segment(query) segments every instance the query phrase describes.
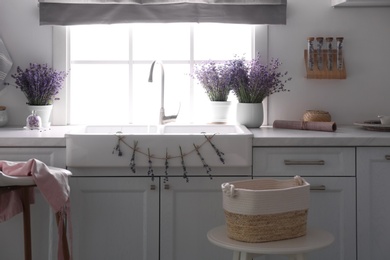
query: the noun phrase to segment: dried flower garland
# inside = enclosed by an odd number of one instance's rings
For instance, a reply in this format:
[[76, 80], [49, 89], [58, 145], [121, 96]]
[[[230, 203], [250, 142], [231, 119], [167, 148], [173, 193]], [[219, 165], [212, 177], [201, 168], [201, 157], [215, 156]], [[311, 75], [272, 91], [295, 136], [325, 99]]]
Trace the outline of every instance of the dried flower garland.
[[132, 172], [136, 174], [136, 167], [135, 158], [137, 153], [144, 155], [148, 158], [148, 174], [154, 181], [153, 159], [164, 160], [164, 171], [165, 175], [163, 180], [164, 182], [168, 181], [169, 160], [177, 158], [180, 158], [181, 162], [181, 166], [183, 171], [183, 177], [187, 182], [189, 181], [187, 169], [184, 158], [188, 155], [196, 152], [201, 161], [203, 167], [208, 175], [212, 179], [211, 173], [212, 169], [206, 162], [200, 151], [200, 149], [203, 145], [208, 144], [210, 145], [218, 156], [221, 162], [225, 165], [224, 153], [220, 151], [212, 141], [212, 138], [216, 135], [204, 135], [205, 141], [199, 145], [193, 144], [194, 149], [188, 152], [183, 152], [182, 148], [183, 147], [179, 146], [179, 150], [180, 154], [175, 156], [170, 156], [167, 148], [164, 157], [156, 156], [151, 153], [150, 148], [145, 152], [141, 151], [138, 146], [138, 141], [134, 141], [133, 145], [129, 145], [125, 140], [125, 136], [124, 136], [119, 132], [116, 134], [118, 139], [113, 149], [112, 153], [117, 155], [121, 157], [123, 153], [121, 149], [121, 144], [122, 144], [130, 148], [132, 152], [129, 165]]

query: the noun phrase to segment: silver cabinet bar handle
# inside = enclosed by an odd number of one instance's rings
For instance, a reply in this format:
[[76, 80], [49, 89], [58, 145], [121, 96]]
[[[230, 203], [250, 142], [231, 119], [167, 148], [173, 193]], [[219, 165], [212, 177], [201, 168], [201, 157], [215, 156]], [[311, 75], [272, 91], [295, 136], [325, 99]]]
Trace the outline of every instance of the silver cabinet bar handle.
[[388, 160], [390, 160], [390, 155], [385, 155], [385, 159]]
[[156, 190], [156, 185], [152, 184], [151, 186], [150, 184], [150, 190]]
[[325, 161], [323, 160], [318, 160], [308, 161], [304, 160], [306, 161], [290, 160], [284, 160], [284, 164], [287, 165], [324, 165], [325, 163]]
[[326, 190], [326, 186], [324, 185], [311, 185], [310, 188], [310, 190], [315, 191], [321, 191]]

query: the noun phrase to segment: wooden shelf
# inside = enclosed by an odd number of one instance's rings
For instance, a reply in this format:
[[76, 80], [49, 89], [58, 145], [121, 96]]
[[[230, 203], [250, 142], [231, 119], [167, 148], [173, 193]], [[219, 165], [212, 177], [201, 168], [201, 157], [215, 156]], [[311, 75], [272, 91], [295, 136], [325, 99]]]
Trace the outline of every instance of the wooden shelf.
[[310, 70], [307, 63], [307, 56], [308, 54], [306, 48], [304, 51], [304, 56], [306, 72], [306, 77], [309, 79], [346, 79], [346, 74], [345, 63], [343, 59], [343, 68], [340, 70], [337, 69], [337, 51], [335, 50], [332, 51], [332, 60], [334, 61], [333, 68], [332, 70], [328, 70], [327, 64], [327, 58], [328, 50], [322, 50], [323, 69], [321, 70], [318, 69], [317, 62], [318, 59], [317, 50], [314, 51], [314, 63], [313, 70]]

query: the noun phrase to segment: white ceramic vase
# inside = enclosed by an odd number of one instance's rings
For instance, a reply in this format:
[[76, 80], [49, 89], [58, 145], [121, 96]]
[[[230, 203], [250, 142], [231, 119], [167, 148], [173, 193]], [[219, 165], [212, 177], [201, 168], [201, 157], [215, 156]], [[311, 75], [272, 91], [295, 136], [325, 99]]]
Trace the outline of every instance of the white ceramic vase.
[[5, 106], [0, 106], [0, 127], [1, 127], [5, 126], [8, 122], [8, 116], [7, 111]]
[[210, 104], [210, 113], [209, 122], [212, 123], [225, 123], [228, 121], [229, 115], [229, 111], [231, 106], [231, 102], [229, 101], [211, 101]]
[[28, 108], [30, 112], [35, 111], [35, 114], [41, 118], [43, 128], [47, 128], [51, 126], [50, 118], [53, 105], [28, 105]]
[[237, 110], [236, 119], [238, 124], [244, 125], [249, 128], [256, 128], [260, 127], [263, 123], [263, 104], [261, 103], [238, 103], [237, 106]]

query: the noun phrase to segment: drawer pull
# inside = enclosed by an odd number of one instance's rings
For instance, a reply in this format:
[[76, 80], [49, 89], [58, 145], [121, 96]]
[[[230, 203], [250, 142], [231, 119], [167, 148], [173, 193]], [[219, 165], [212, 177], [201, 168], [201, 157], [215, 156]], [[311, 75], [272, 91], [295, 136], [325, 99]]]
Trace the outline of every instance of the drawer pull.
[[150, 190], [156, 190], [156, 185], [152, 184], [151, 186], [150, 184]]
[[170, 189], [170, 185], [169, 184], [165, 184], [164, 187], [165, 190], [169, 190]]
[[385, 155], [385, 159], [388, 160], [390, 160], [390, 155]]
[[284, 164], [287, 165], [324, 165], [325, 163], [325, 161], [323, 160], [305, 161], [289, 160], [284, 160]]
[[321, 191], [326, 190], [326, 186], [324, 185], [312, 185], [311, 187], [310, 185], [310, 190], [315, 191]]

